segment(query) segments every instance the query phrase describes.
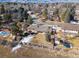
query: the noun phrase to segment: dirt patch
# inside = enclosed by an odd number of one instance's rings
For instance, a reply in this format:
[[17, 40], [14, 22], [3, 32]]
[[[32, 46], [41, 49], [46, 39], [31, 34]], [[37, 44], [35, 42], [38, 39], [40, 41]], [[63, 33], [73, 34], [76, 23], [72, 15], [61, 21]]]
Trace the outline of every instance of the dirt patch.
[[33, 41], [31, 42], [36, 43], [43, 45], [48, 45], [52, 46], [52, 43], [47, 41], [47, 39], [45, 33], [38, 33], [33, 39]]

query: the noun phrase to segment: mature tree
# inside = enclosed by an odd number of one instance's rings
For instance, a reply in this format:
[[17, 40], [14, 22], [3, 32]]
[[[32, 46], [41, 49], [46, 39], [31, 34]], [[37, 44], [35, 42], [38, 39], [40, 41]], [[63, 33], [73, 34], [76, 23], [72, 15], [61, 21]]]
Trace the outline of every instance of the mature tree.
[[65, 22], [69, 22], [68, 23], [73, 20], [74, 20], [75, 12], [75, 7], [67, 7], [66, 11], [61, 15], [63, 16], [61, 16], [63, 21]]
[[13, 12], [16, 13], [19, 11], [16, 9], [14, 9]]
[[10, 14], [5, 14], [3, 15], [4, 21], [12, 21], [12, 15]]
[[1, 14], [5, 13], [5, 10], [4, 5], [1, 5], [1, 9], [0, 10], [1, 10]]
[[29, 14], [28, 15], [27, 11], [26, 9], [23, 13], [23, 19], [27, 21]]
[[28, 24], [29, 25], [33, 23], [33, 20], [31, 16], [29, 14], [27, 22]]
[[0, 17], [0, 27], [2, 24], [1, 20], [2, 21], [3, 20], [1, 16]]
[[71, 8], [67, 9], [65, 16], [64, 22], [69, 22], [70, 20], [70, 9]]
[[47, 10], [46, 8], [45, 8], [42, 13], [42, 14], [45, 19], [47, 19], [47, 13], [48, 15]]
[[58, 17], [58, 21], [60, 21], [60, 15], [59, 11], [61, 11], [57, 8], [56, 8], [53, 14], [54, 14], [54, 16]]
[[75, 12], [75, 6], [72, 6], [70, 12], [70, 21], [74, 21], [75, 19], [74, 20]]
[[23, 16], [24, 8], [20, 7], [18, 10], [18, 18], [21, 20], [19, 21], [23, 21]]

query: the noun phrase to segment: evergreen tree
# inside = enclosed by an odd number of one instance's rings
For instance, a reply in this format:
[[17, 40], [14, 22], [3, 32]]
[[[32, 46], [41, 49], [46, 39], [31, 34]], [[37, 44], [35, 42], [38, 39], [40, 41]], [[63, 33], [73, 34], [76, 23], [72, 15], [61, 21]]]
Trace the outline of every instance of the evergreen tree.
[[28, 24], [32, 24], [33, 22], [33, 20], [31, 16], [29, 14], [27, 22]]
[[47, 18], [47, 9], [45, 8], [42, 13], [43, 16], [46, 20]]
[[75, 13], [75, 6], [72, 6], [70, 12], [70, 20], [72, 21], [76, 20], [74, 19]]
[[28, 18], [28, 14], [26, 9], [23, 13], [23, 17], [25, 21], [26, 19], [26, 22]]
[[1, 5], [1, 9], [0, 10], [1, 10], [1, 14], [5, 13], [5, 10], [4, 5]]
[[75, 8], [73, 7], [67, 7], [66, 11], [63, 13], [61, 19], [65, 22], [69, 23], [70, 21], [74, 20], [75, 12]]
[[19, 18], [22, 23], [24, 19], [23, 20], [23, 16], [24, 8], [20, 7], [18, 10], [18, 18]]
[[58, 17], [58, 21], [62, 21], [60, 19], [60, 11], [57, 7], [54, 12], [54, 16]]
[[67, 9], [65, 16], [64, 22], [65, 22], [69, 23], [70, 21], [70, 9], [71, 8]]

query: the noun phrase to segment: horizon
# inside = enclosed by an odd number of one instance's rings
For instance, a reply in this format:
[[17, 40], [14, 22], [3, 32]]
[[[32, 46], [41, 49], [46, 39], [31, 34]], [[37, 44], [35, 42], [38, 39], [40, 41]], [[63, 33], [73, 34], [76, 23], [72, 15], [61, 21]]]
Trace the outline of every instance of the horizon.
[[23, 3], [79, 3], [79, 0], [0, 0], [0, 2], [10, 2]]

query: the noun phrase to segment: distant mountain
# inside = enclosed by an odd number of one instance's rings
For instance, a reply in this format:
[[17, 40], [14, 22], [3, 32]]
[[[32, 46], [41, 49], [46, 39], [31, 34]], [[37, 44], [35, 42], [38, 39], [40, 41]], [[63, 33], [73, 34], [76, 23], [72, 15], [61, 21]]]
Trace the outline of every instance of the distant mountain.
[[27, 3], [56, 3], [56, 2], [60, 3], [61, 2], [68, 3], [72, 2], [73, 3], [79, 3], [79, 0], [0, 0], [0, 2], [14, 2]]
[[25, 0], [0, 0], [0, 2], [25, 2]]
[[[33, 3], [51, 3], [52, 1], [52, 0], [0, 0], [0, 2], [17, 2], [26, 3], [30, 3], [28, 2]], [[56, 1], [54, 0], [53, 0], [53, 2]]]

